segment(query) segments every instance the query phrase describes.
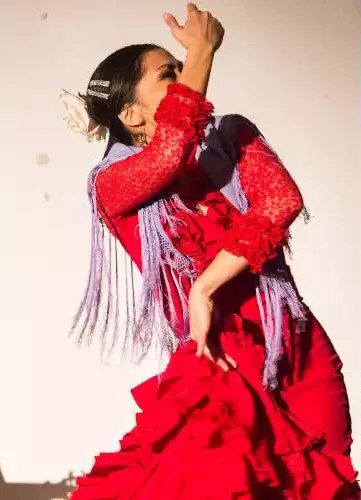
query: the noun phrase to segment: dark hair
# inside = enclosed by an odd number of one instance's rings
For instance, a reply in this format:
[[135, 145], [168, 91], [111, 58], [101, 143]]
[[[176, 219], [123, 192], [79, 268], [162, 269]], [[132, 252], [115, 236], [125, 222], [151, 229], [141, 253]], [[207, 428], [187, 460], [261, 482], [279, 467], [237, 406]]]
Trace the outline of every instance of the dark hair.
[[104, 86], [100, 86], [92, 84], [91, 90], [98, 92], [110, 94], [108, 99], [88, 94], [80, 96], [85, 99], [87, 112], [92, 119], [98, 123], [109, 128], [109, 139], [107, 150], [109, 150], [110, 143], [118, 141], [128, 145], [132, 144], [131, 136], [118, 117], [119, 113], [126, 106], [134, 102], [136, 86], [142, 77], [143, 73], [143, 59], [146, 53], [153, 50], [162, 48], [154, 44], [134, 44], [120, 49], [111, 54], [99, 64], [91, 76], [90, 81], [97, 80], [110, 81], [110, 87], [105, 89]]

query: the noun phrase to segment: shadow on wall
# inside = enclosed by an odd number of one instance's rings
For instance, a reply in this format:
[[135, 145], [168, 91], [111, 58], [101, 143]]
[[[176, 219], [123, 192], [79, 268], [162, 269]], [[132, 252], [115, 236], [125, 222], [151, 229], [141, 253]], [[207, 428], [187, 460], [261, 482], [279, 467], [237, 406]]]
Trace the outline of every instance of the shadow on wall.
[[52, 483], [48, 482], [42, 483], [6, 483], [0, 468], [0, 500], [66, 500], [69, 498], [69, 494], [74, 488], [75, 481], [75, 476], [71, 473], [59, 483]]

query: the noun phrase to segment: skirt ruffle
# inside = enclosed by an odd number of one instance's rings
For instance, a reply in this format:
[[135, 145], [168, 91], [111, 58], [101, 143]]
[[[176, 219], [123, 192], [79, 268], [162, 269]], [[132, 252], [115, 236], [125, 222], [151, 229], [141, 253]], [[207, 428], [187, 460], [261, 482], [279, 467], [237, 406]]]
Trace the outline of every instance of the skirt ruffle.
[[270, 392], [263, 389], [260, 374], [263, 364], [263, 350], [259, 347], [239, 348], [233, 335], [228, 341], [228, 352], [238, 362], [238, 368], [226, 373], [205, 358], [196, 358], [194, 346], [189, 345], [173, 354], [166, 370], [160, 379], [153, 377], [132, 390], [133, 397], [142, 411], [136, 415], [136, 427], [122, 438], [119, 451], [99, 454], [90, 473], [77, 479], [77, 488], [71, 496], [71, 500], [194, 500], [255, 500], [263, 499], [292, 500], [309, 499], [313, 500], [358, 499], [357, 492], [337, 497], [343, 489], [355, 485], [356, 475], [349, 457], [341, 455], [328, 455], [322, 452], [325, 436], [321, 431], [307, 426], [288, 411], [281, 409]]

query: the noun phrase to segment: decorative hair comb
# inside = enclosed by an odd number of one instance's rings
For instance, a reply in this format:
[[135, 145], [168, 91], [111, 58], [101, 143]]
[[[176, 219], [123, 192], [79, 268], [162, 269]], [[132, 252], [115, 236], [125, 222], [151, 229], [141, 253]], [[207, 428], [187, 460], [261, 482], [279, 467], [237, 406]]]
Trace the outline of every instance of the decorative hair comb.
[[109, 99], [109, 93], [102, 92], [94, 90], [93, 91], [90, 87], [94, 86], [108, 88], [110, 87], [110, 81], [100, 80], [91, 80], [87, 89], [87, 95], [90, 95], [98, 97], [104, 99]]

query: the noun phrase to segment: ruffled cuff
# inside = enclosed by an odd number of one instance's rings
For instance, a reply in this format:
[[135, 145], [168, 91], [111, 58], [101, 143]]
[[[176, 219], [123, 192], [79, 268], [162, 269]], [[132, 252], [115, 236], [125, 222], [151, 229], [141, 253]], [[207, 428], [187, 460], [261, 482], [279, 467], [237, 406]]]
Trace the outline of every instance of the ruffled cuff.
[[205, 136], [205, 129], [209, 122], [214, 110], [213, 104], [206, 100], [204, 95], [180, 83], [170, 83], [168, 87], [167, 95], [163, 98], [158, 107], [154, 118], [157, 123], [166, 123], [176, 128], [184, 131], [189, 139], [194, 139], [203, 140]]
[[239, 220], [231, 228], [225, 232], [222, 243], [222, 248], [227, 251], [235, 255], [245, 257], [249, 263], [252, 273], [260, 273], [265, 262], [275, 257], [279, 248], [287, 243], [288, 231], [272, 224], [268, 217], [250, 214], [240, 215]]

